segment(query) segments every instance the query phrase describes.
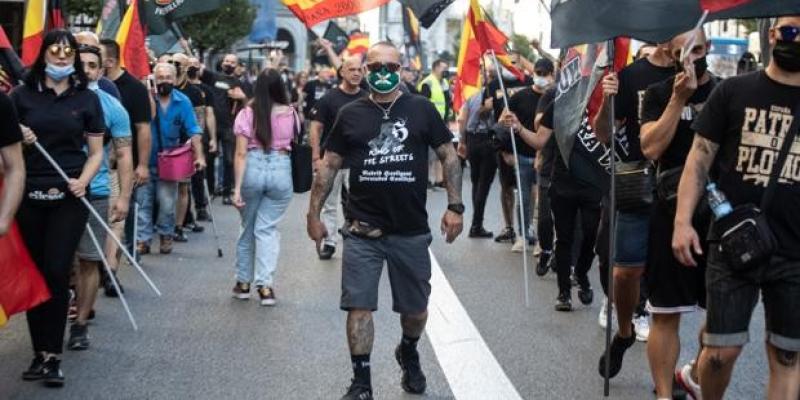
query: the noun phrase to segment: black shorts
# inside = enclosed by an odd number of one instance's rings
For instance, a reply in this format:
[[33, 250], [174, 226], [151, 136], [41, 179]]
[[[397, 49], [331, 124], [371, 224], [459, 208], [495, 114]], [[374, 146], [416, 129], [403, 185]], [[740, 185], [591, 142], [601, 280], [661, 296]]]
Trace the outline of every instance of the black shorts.
[[509, 166], [504, 160], [501, 152], [497, 151], [497, 161], [499, 173], [499, 178], [502, 186], [512, 188], [516, 187], [516, 180], [514, 168], [513, 166]]
[[776, 255], [767, 263], [746, 272], [735, 272], [726, 266], [716, 246], [712, 245], [710, 249], [706, 280], [708, 299], [706, 330], [703, 336], [703, 343], [708, 346], [726, 347], [730, 346], [737, 347], [742, 346], [749, 341], [749, 324], [760, 293], [763, 298], [768, 342], [778, 348], [788, 351], [800, 351], [800, 277], [800, 260], [790, 260]]
[[431, 290], [430, 282], [431, 276], [431, 262], [428, 248], [432, 240], [431, 233], [410, 236], [386, 235], [378, 239], [368, 239], [357, 237], [343, 230], [342, 289], [340, 308], [347, 311], [352, 309], [377, 310], [378, 304], [378, 287], [385, 261], [387, 265], [393, 300], [393, 311], [406, 315], [414, 315], [426, 311]]
[[[688, 267], [681, 264], [674, 256], [672, 249], [672, 242], [674, 215], [670, 209], [661, 203], [657, 203], [652, 209], [650, 221], [648, 249], [648, 259], [645, 273], [648, 290], [647, 310], [652, 313], [661, 314], [668, 314], [690, 312], [695, 311], [698, 307], [705, 308], [706, 304], [705, 277], [706, 269], [706, 257], [695, 255], [696, 267]], [[702, 241], [703, 253], [707, 254], [707, 244], [705, 240], [707, 229], [709, 222], [707, 217], [695, 218], [693, 224]]]

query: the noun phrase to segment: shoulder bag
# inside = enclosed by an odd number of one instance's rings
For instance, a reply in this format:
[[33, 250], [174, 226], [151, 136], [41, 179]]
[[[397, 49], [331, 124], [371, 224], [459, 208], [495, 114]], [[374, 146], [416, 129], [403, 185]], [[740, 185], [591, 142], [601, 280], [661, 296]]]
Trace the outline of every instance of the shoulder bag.
[[655, 174], [655, 169], [651, 161], [645, 160], [639, 161], [623, 162], [615, 164], [616, 194], [616, 206], [618, 211], [625, 212], [639, 212], [647, 209], [653, 205], [656, 179]]
[[719, 240], [718, 249], [727, 266], [735, 272], [745, 272], [766, 263], [776, 251], [778, 243], [766, 217], [765, 212], [772, 202], [777, 186], [778, 180], [800, 126], [799, 105], [793, 111], [794, 119], [789, 131], [785, 137], [776, 161], [772, 169], [760, 206], [750, 203], [738, 206], [729, 214], [714, 223], [712, 235]]
[[313, 179], [312, 151], [311, 147], [304, 139], [297, 112], [293, 108], [293, 115], [295, 120], [293, 137], [292, 142], [292, 147], [290, 155], [291, 161], [291, 169], [293, 185], [293, 191], [296, 193], [304, 193], [310, 191]]

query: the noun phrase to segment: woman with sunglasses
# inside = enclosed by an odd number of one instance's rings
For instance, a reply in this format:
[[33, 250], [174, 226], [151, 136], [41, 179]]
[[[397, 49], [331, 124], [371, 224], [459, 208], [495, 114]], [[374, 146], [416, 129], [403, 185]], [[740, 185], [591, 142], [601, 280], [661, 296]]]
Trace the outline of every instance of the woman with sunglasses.
[[259, 75], [255, 84], [254, 97], [250, 104], [239, 112], [234, 123], [236, 142], [234, 161], [234, 174], [233, 205], [239, 209], [241, 217], [241, 229], [236, 252], [236, 283], [233, 289], [234, 297], [245, 300], [250, 298], [250, 285], [254, 282], [262, 306], [274, 306], [276, 301], [273, 286], [273, 277], [277, 264], [280, 247], [280, 233], [277, 229], [277, 225], [288, 207], [293, 191], [290, 156], [292, 138], [299, 127], [299, 115], [289, 104], [288, 94], [278, 71], [274, 69], [265, 69]]
[[[21, 86], [14, 89], [11, 96], [19, 115], [25, 146], [26, 186], [17, 219], [24, 242], [47, 284], [52, 298], [27, 312], [27, 318], [35, 357], [28, 370], [22, 373], [23, 380], [42, 380], [47, 387], [63, 387], [64, 377], [59, 365], [67, 317], [69, 276], [74, 255], [88, 219], [88, 211], [79, 199], [86, 196], [88, 185], [98, 170], [103, 158], [103, 137], [105, 128], [100, 103], [96, 95], [86, 87], [88, 81], [77, 56], [77, 43], [72, 34], [63, 30], [54, 30], [46, 34], [36, 60]], [[65, 181], [43, 155], [33, 146], [36, 142], [44, 148], [68, 176], [69, 180]]]

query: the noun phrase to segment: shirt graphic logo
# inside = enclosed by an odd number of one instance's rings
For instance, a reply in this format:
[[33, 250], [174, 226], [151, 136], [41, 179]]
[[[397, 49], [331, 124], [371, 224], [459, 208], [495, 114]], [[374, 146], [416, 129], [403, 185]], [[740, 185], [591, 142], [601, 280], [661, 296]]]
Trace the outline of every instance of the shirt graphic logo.
[[[744, 122], [742, 126], [741, 139], [738, 150], [738, 157], [736, 165], [736, 171], [742, 174], [743, 181], [766, 187], [784, 141], [789, 132], [793, 118], [791, 109], [773, 105], [769, 109], [745, 108]], [[800, 142], [796, 136], [784, 165], [780, 166], [781, 170], [778, 182], [785, 184], [792, 184], [800, 181]]]
[[392, 122], [385, 122], [381, 124], [380, 130], [380, 134], [368, 143], [370, 149], [369, 156], [374, 157], [381, 155], [397, 154], [403, 150], [405, 146], [402, 144], [408, 137], [408, 132], [405, 119], [399, 119]]

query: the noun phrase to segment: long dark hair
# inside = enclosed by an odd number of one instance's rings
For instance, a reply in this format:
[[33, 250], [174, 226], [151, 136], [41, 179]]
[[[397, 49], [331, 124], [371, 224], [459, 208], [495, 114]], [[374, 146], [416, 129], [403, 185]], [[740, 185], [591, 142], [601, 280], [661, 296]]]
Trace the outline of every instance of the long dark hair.
[[254, 97], [250, 105], [253, 112], [253, 129], [259, 142], [267, 149], [272, 145], [272, 134], [271, 113], [275, 104], [289, 105], [289, 102], [285, 86], [278, 71], [270, 68], [271, 69], [265, 69], [259, 74], [255, 84], [254, 93]]
[[47, 64], [45, 60], [46, 53], [51, 45], [59, 43], [65, 42], [73, 49], [74, 61], [73, 66], [75, 70], [71, 77], [73, 80], [73, 85], [80, 89], [85, 89], [88, 81], [87, 77], [83, 70], [78, 52], [78, 43], [72, 34], [69, 31], [60, 29], [47, 32], [40, 47], [38, 55], [34, 63], [24, 79], [25, 84], [31, 88], [37, 88], [40, 84], [44, 87], [45, 79], [45, 69]]

